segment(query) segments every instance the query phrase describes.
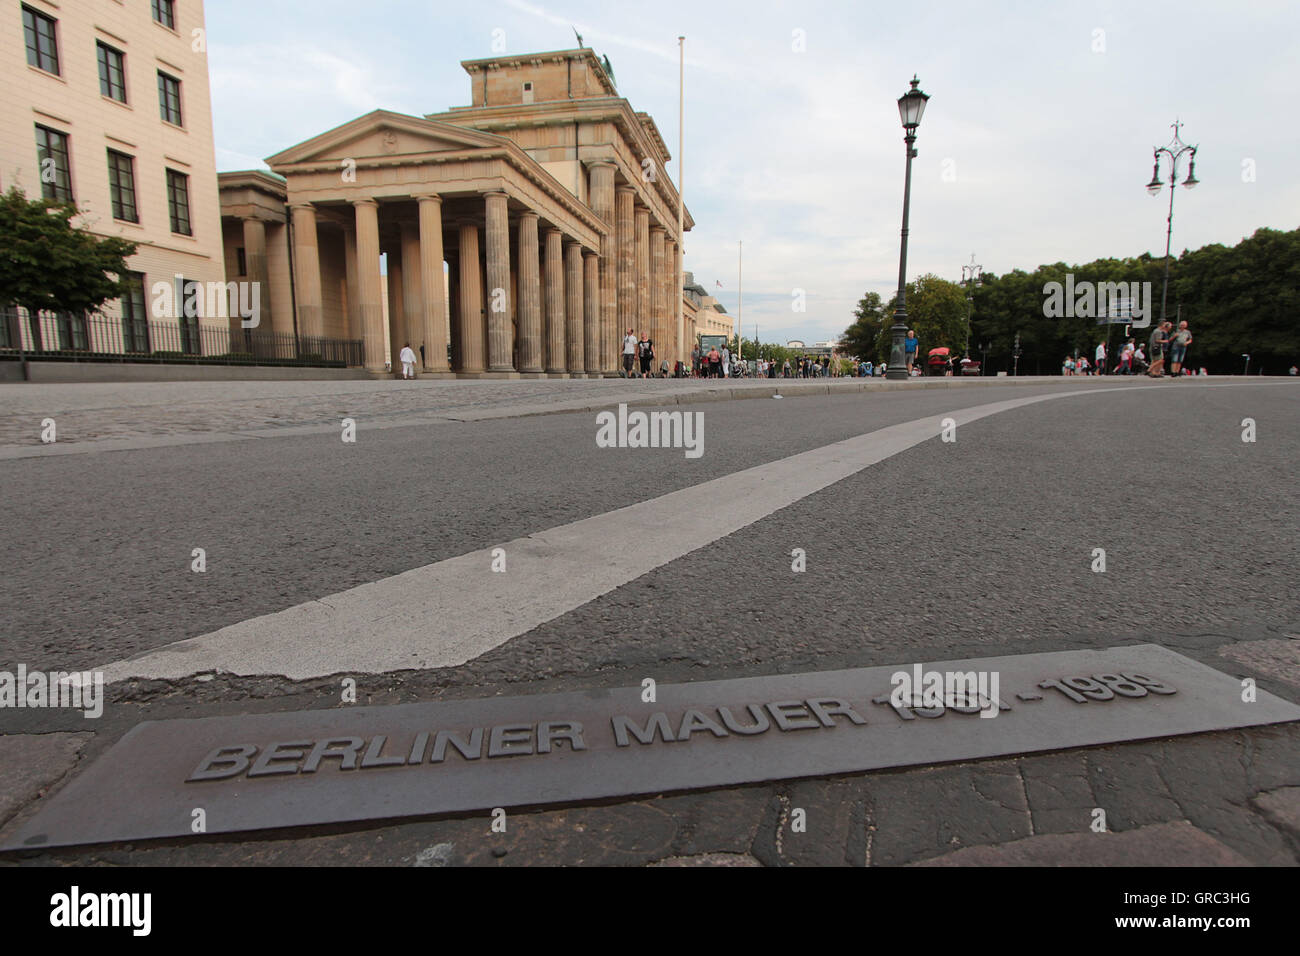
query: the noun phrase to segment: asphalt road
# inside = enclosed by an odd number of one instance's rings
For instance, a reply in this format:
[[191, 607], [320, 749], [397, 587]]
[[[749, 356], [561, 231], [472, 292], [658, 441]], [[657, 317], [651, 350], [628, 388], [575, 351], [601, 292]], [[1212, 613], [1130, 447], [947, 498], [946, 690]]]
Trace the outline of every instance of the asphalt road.
[[[1060, 391], [1063, 387], [905, 392], [702, 404], [706, 453], [692, 461], [679, 450], [597, 448], [592, 413], [367, 429], [362, 417], [355, 445], [326, 434], [0, 461], [4, 484], [5, 661], [45, 669], [92, 668], [332, 594], [903, 422], [934, 419], [936, 436], [709, 543], [457, 667], [357, 676], [366, 702], [379, 703], [664, 682], [1156, 642], [1229, 672], [1256, 676], [1266, 690], [1300, 700], [1294, 650], [1300, 631], [1296, 544], [1300, 508], [1294, 461], [1300, 445], [1300, 387], [1270, 383], [1108, 383], [964, 424], [952, 443], [939, 440], [936, 423], [957, 408]], [[1080, 814], [1112, 789], [1112, 825], [1154, 845], [1184, 846], [1190, 858], [1295, 863], [1300, 739], [1296, 724], [1165, 741], [534, 813], [511, 837], [509, 862], [642, 862], [716, 852], [767, 863], [912, 862], [1054, 834], [1077, 838]], [[82, 754], [93, 757], [139, 719], [333, 706], [338, 681], [203, 675], [203, 680], [133, 681], [113, 686], [111, 707]], [[478, 821], [460, 820], [257, 840], [243, 847], [253, 859], [304, 862], [343, 846], [361, 862], [501, 862]], [[834, 824], [799, 849], [772, 837], [793, 800], [821, 807]], [[11, 734], [85, 730], [67, 713], [3, 711], [0, 728]], [[229, 845], [135, 850], [156, 862], [219, 862], [237, 851]], [[192, 548], [206, 550], [207, 572], [190, 571]], [[1242, 419], [1256, 421], [1257, 441], [1242, 442]], [[806, 572], [791, 572], [794, 548], [806, 551]], [[121, 849], [59, 859], [120, 859]], [[1095, 548], [1106, 550], [1106, 572], [1092, 571]], [[1059, 851], [1085, 859], [1091, 851], [1068, 843]]]

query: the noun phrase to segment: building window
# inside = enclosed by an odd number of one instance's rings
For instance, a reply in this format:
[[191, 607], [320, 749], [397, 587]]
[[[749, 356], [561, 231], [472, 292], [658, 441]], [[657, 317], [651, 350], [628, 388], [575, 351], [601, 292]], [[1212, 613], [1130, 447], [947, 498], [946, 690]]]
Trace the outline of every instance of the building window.
[[74, 202], [70, 181], [68, 138], [64, 133], [36, 124], [36, 138], [43, 198], [65, 202]]
[[121, 51], [97, 41], [97, 48], [101, 94], [122, 103], [127, 103], [125, 84], [124, 55]]
[[89, 351], [85, 316], [83, 313], [61, 312], [56, 315], [56, 325], [59, 351]]
[[58, 56], [55, 20], [24, 5], [22, 10], [27, 53], [27, 62], [31, 65], [55, 75], [60, 73]]
[[135, 223], [139, 222], [136, 200], [132, 156], [109, 149], [108, 158], [111, 206], [113, 218]]
[[145, 277], [143, 273], [132, 272], [127, 275], [127, 287], [120, 300], [120, 304], [123, 338], [123, 351], [129, 353], [146, 353], [150, 351], [147, 303], [145, 297]]
[[204, 301], [204, 288], [202, 283], [178, 277], [176, 281], [177, 294], [176, 299], [177, 305], [176, 309], [180, 336], [180, 351], [185, 354], [202, 354], [198, 316], [202, 310]]
[[158, 88], [161, 119], [177, 126], [182, 126], [181, 100], [180, 93], [181, 85], [180, 80], [158, 70]]
[[171, 29], [175, 29], [175, 7], [174, 0], [152, 0], [152, 7], [153, 19], [162, 25]]
[[187, 235], [192, 235], [188, 201], [188, 176], [184, 174], [168, 168], [166, 172], [169, 213], [172, 232]]

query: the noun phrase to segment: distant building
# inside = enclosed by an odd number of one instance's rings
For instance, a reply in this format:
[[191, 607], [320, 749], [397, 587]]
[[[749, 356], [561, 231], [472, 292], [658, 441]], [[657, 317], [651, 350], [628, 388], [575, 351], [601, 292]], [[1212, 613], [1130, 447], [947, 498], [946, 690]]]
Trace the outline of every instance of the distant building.
[[685, 272], [683, 279], [683, 301], [684, 317], [690, 326], [690, 334], [686, 340], [694, 343], [700, 335], [725, 335], [729, 337], [735, 337], [735, 323], [720, 302], [701, 285], [696, 282], [692, 272]]
[[[311, 336], [363, 340], [365, 367], [378, 373], [407, 340], [421, 356], [424, 373], [480, 377], [594, 377], [617, 374], [621, 338], [628, 328], [651, 335], [664, 358], [689, 352], [690, 332], [678, 339], [675, 304], [679, 198], [664, 166], [671, 158], [655, 122], [617, 94], [611, 73], [589, 48], [462, 61], [470, 80], [471, 105], [419, 117], [378, 109], [267, 158], [274, 175], [229, 172], [221, 177], [227, 260], [263, 269], [270, 285], [272, 327]], [[265, 262], [247, 252], [266, 241]], [[380, 254], [387, 255], [386, 308]], [[292, 262], [292, 301], [287, 286]], [[685, 230], [694, 224], [683, 211]]]
[[[229, 313], [224, 293], [206, 313], [178, 319], [184, 288], [196, 281], [207, 289], [225, 281], [202, 0], [104, 0], [93, 2], [8, 1], [0, 34], [0, 71], [5, 95], [0, 99], [0, 190], [16, 184], [29, 198], [44, 197], [75, 202], [81, 214], [75, 222], [101, 236], [120, 236], [138, 244], [138, 252], [128, 260], [131, 291], [119, 302], [107, 304], [100, 318], [70, 315], [21, 316], [0, 324], [0, 348], [15, 349], [21, 323], [25, 349], [124, 353], [167, 351], [202, 354], [208, 342], [228, 348]], [[174, 311], [162, 317], [152, 307], [168, 302]], [[165, 297], [153, 294], [159, 283], [170, 290]]]

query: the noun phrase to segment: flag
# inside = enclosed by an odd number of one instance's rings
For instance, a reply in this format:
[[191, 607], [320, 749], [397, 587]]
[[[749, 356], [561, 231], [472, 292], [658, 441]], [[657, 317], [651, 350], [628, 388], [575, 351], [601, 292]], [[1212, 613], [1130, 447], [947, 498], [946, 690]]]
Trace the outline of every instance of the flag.
[[723, 287], [722, 286], [721, 282], [717, 280], [715, 280], [715, 286], [719, 288]]

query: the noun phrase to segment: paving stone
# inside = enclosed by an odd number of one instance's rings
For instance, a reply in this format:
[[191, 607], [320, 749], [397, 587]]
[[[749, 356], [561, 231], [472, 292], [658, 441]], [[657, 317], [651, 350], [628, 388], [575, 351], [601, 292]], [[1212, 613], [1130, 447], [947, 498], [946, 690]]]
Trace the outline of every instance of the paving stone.
[[4, 771], [0, 779], [0, 824], [7, 823], [21, 808], [43, 796], [49, 787], [57, 782], [76, 765], [82, 748], [94, 735], [89, 732], [59, 732], [57, 733], [0, 735], [0, 766]]
[[1217, 840], [1183, 821], [1148, 826], [1122, 832], [1063, 834], [1046, 834], [992, 846], [969, 847], [913, 864], [920, 866], [1250, 866], [1251, 862]]
[[762, 863], [748, 854], [720, 853], [710, 853], [693, 856], [677, 856], [668, 858], [648, 865], [654, 867], [762, 867]]
[[1218, 648], [1217, 653], [1224, 658], [1236, 661], [1265, 676], [1288, 683], [1293, 686], [1300, 687], [1300, 638], [1284, 638], [1280, 639], [1266, 639], [1228, 644]]
[[968, 846], [1008, 841], [1030, 836], [1030, 815], [1017, 762], [1002, 760], [928, 768], [900, 773], [871, 775], [863, 780], [872, 806], [873, 820], [870, 859], [871, 865], [898, 865]]

